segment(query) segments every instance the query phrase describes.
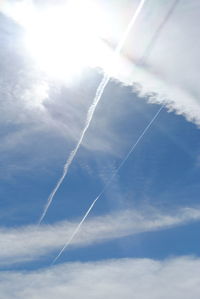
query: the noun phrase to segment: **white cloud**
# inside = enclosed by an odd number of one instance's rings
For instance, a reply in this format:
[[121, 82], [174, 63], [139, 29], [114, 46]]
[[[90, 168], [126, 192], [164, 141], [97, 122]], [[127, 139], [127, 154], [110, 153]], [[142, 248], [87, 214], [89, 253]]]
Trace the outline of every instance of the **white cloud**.
[[[19, 148], [22, 152], [28, 152], [30, 156], [34, 154], [36, 158], [29, 158], [29, 170], [37, 164], [39, 156], [45, 165], [45, 159], [54, 159], [53, 155], [39, 149], [36, 156], [32, 151], [33, 145], [37, 138], [46, 145], [56, 139], [55, 145], [59, 144], [56, 149], [60, 148], [59, 157], [64, 160], [73, 143], [78, 139], [86, 117], [86, 112], [95, 93], [96, 86], [100, 76], [95, 72], [84, 73], [84, 78], [76, 82], [76, 86], [69, 88], [58, 83], [52, 83], [34, 67], [22, 45], [22, 32], [15, 23], [5, 17], [0, 19], [0, 27], [1, 33], [5, 40], [2, 44], [0, 64], [1, 73], [0, 86], [0, 93], [1, 131], [4, 132], [4, 126], [12, 126], [12, 132], [5, 129], [7, 136], [2, 135], [0, 147], [1, 157], [9, 163], [9, 159], [5, 159], [2, 154], [15, 155]], [[129, 62], [122, 57], [120, 67], [116, 77], [125, 84], [134, 86], [140, 95], [147, 96], [148, 100], [157, 103], [164, 103], [170, 109], [185, 116], [190, 121], [200, 124], [200, 115], [198, 73], [199, 50], [200, 45], [198, 38], [199, 19], [196, 15], [199, 5], [196, 1], [192, 0], [188, 5], [185, 0], [179, 2], [171, 17], [165, 25], [148, 55], [144, 65], [140, 66], [136, 64], [147, 48], [150, 41], [171, 5], [173, 1], [160, 5], [151, 1], [147, 1], [135, 28], [131, 34], [124, 50], [130, 60]], [[128, 110], [122, 102], [118, 105], [117, 95], [115, 93], [111, 101], [107, 101], [107, 106], [101, 104], [83, 144], [85, 148], [95, 151], [99, 150], [117, 156], [121, 156], [123, 150], [126, 146], [127, 137], [122, 143], [117, 131], [118, 124], [115, 120], [131, 117], [123, 111]], [[125, 9], [130, 13], [136, 2], [122, 1], [111, 1], [108, 6], [111, 14], [110, 18], [116, 25], [116, 19], [120, 19], [117, 31], [113, 33], [113, 40], [116, 45], [128, 21], [128, 16], [122, 17], [123, 8], [130, 4], [130, 9]], [[32, 3], [40, 4], [44, 1], [26, 1], [4, 1], [8, 3], [23, 3], [28, 5]], [[9, 172], [8, 177], [12, 171], [12, 165], [8, 165]], [[16, 169], [22, 169], [18, 160]], [[112, 45], [112, 36], [109, 32], [110, 39]], [[116, 108], [114, 112], [113, 108], [113, 102]], [[41, 136], [50, 138], [44, 140]]]
[[[163, 25], [155, 39], [154, 36], [174, 1], [169, 1], [162, 4], [151, 1], [147, 2], [135, 29], [130, 38], [124, 52], [129, 57], [129, 61], [122, 59], [120, 67], [115, 77], [125, 84], [136, 86], [142, 96], [147, 96], [151, 102], [160, 103], [164, 103], [169, 109], [185, 116], [188, 120], [200, 125], [200, 102], [199, 98], [200, 94], [199, 81], [199, 63], [200, 43], [198, 37], [198, 29], [200, 24], [199, 15], [199, 3], [193, 0], [188, 3], [187, 1], [176, 1], [177, 4], [173, 12]], [[154, 41], [149, 49], [152, 40]]]
[[85, 263], [69, 263], [38, 271], [30, 272], [26, 271], [22, 272], [0, 272], [0, 289], [2, 298], [6, 299], [21, 298], [39, 299], [46, 298], [65, 298], [76, 299], [80, 298], [97, 299], [107, 298], [114, 299], [129, 298], [152, 299], [189, 299], [187, 298], [199, 299], [200, 293], [200, 259], [192, 257], [181, 257], [163, 261], [159, 261], [148, 259], [124, 259]]
[[[140, 60], [171, 6], [173, 1], [160, 5], [151, 1], [147, 1], [124, 49], [124, 55], [129, 57], [131, 61], [127, 61], [123, 58], [118, 72], [115, 76], [122, 82], [129, 85], [133, 85], [136, 90], [138, 85], [140, 95], [147, 95], [151, 102], [165, 103], [168, 108], [184, 115], [190, 121], [200, 124], [200, 115], [198, 74], [199, 70], [198, 66], [200, 45], [198, 38], [199, 19], [196, 15], [199, 5], [196, 1], [192, 0], [189, 5], [184, 1], [179, 1], [173, 13], [163, 27], [154, 44], [146, 55], [143, 67], [135, 64]], [[86, 86], [89, 78], [83, 80], [83, 84], [77, 94], [65, 90], [60, 92], [60, 88], [51, 82], [42, 74], [34, 68], [23, 49], [21, 32], [15, 24], [10, 25], [8, 20], [2, 18], [0, 29], [6, 40], [1, 53], [1, 70], [3, 74], [0, 83], [2, 100], [0, 104], [1, 114], [1, 123], [9, 122], [13, 124], [31, 124], [28, 129], [29, 132], [37, 130], [52, 132], [60, 135], [68, 140], [78, 140], [90, 101], [95, 89], [85, 93], [90, 88]], [[83, 145], [89, 149], [115, 152], [120, 146], [111, 122], [101, 114], [97, 120], [98, 132], [92, 134]], [[125, 19], [122, 13], [124, 5], [131, 8], [126, 10], [129, 14], [136, 2], [120, 2], [112, 1], [107, 8], [110, 12], [110, 19], [116, 24], [116, 18], [120, 20], [117, 31], [112, 34], [108, 32], [109, 37], [116, 45], [126, 25], [129, 15]], [[13, 4], [32, 8], [33, 3], [40, 5], [41, 1], [26, 1], [7, 1], [1, 8], [5, 14], [12, 16]], [[22, 138], [13, 138], [13, 147], [26, 139], [21, 133]], [[15, 39], [15, 47], [10, 47], [10, 41]], [[111, 130], [106, 130], [107, 126]]]
[[[71, 244], [73, 246], [86, 246], [101, 242], [105, 242], [117, 238], [128, 236], [139, 233], [160, 230], [186, 224], [188, 222], [200, 220], [200, 210], [192, 208], [181, 208], [171, 213], [165, 213], [149, 207], [146, 211], [127, 210], [122, 212], [114, 213], [103, 216], [95, 217], [87, 221], [83, 226], [81, 230], [73, 240]], [[52, 252], [54, 250], [59, 251], [71, 235], [77, 225], [77, 222], [66, 222], [57, 223], [53, 225], [43, 225], [39, 227], [33, 226], [27, 226], [14, 229], [1, 228], [0, 233], [1, 244], [0, 247], [0, 259], [2, 264], [7, 264], [35, 259]]]
[[[177, 5], [162, 26], [155, 39], [154, 35], [170, 10], [175, 1], [169, 1], [161, 5], [157, 2], [147, 1], [135, 26], [129, 37], [124, 49], [124, 55], [130, 58], [129, 62], [122, 60], [121, 66], [115, 77], [125, 84], [132, 85], [139, 85], [140, 95], [147, 95], [150, 100], [157, 103], [164, 103], [170, 109], [176, 111], [176, 113], [184, 115], [187, 119], [200, 125], [200, 104], [199, 100], [200, 92], [198, 79], [199, 75], [199, 63], [200, 43], [198, 38], [199, 34], [198, 30], [200, 21], [198, 15], [200, 5], [196, 0], [192, 0], [188, 3], [187, 1], [176, 1]], [[117, 4], [114, 0], [107, 8], [109, 10], [111, 23], [118, 23], [117, 31], [113, 31], [113, 36], [110, 32], [112, 25], [108, 29], [109, 42], [117, 43], [124, 29], [133, 5], [138, 2], [126, 1], [126, 6], [123, 0]], [[15, 1], [16, 5], [24, 5], [32, 8], [34, 2], [26, 0], [21, 2]], [[11, 16], [12, 8], [8, 4], [2, 7], [5, 13]], [[141, 67], [136, 65], [144, 54], [145, 58]], [[36, 92], [43, 90], [42, 94], [44, 95], [44, 85], [35, 88]], [[122, 14], [124, 6], [127, 8], [130, 4], [130, 9], [125, 10]], [[40, 4], [41, 0], [34, 3]], [[153, 45], [149, 46], [154, 39]], [[125, 13], [126, 18], [122, 17]]]

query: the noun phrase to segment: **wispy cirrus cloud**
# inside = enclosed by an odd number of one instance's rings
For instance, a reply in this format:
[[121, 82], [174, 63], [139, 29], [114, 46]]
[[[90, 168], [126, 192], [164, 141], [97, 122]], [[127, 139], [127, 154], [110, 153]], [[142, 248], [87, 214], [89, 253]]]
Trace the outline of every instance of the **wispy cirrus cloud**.
[[[162, 212], [153, 208], [149, 208], [144, 211], [136, 210], [127, 210], [93, 218], [87, 221], [83, 226], [81, 230], [71, 242], [71, 247], [78, 247], [87, 246], [98, 243], [107, 242], [114, 239], [133, 235], [144, 232], [148, 232], [171, 228], [191, 222], [200, 220], [200, 209], [190, 208], [180, 208], [170, 213]], [[0, 260], [2, 264], [9, 264], [37, 259], [54, 251], [59, 251], [70, 237], [77, 225], [77, 222], [66, 222], [55, 223], [54, 225], [43, 225], [39, 227], [35, 226], [28, 226], [20, 227], [15, 229], [11, 228], [0, 228], [0, 234], [1, 241], [0, 250]]]
[[150, 259], [129, 259], [107, 260], [99, 262], [79, 263], [73, 263], [65, 264], [37, 271], [10, 272], [8, 271], [0, 273], [0, 289], [2, 298], [6, 299], [17, 298], [47, 298], [52, 299], [56, 297], [63, 298], [69, 297], [73, 299], [84, 298], [100, 299], [106, 297], [113, 299], [130, 298], [134, 297], [144, 299], [148, 298], [151, 299], [169, 299], [187, 299], [189, 298], [198, 299], [200, 295], [200, 259], [197, 257], [178, 257], [180, 258], [167, 259], [162, 261], [158, 261]]

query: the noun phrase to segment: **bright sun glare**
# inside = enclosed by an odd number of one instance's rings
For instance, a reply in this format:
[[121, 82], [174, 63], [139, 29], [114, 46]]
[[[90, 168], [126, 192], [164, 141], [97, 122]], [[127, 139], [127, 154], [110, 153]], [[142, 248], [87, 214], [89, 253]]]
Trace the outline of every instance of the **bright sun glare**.
[[106, 35], [106, 28], [108, 25], [105, 14], [103, 14], [100, 8], [95, 5], [95, 1], [83, 1], [72, 0], [63, 5], [51, 6], [38, 10], [31, 8], [28, 13], [20, 9], [21, 17], [21, 22], [26, 29], [25, 41], [26, 47], [38, 66], [40, 70], [44, 71], [51, 77], [65, 81], [70, 80], [88, 66], [99, 66], [105, 69], [109, 62], [113, 52], [102, 40]]

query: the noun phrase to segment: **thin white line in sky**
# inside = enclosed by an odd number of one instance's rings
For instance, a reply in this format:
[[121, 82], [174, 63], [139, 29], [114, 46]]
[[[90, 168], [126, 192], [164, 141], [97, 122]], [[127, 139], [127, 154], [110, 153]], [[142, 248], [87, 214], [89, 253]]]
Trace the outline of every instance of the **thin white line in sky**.
[[164, 105], [162, 105], [148, 124], [143, 131], [134, 144], [133, 144], [128, 152], [116, 170], [115, 170], [110, 179], [99, 194], [92, 203], [80, 222], [77, 226], [76, 228], [69, 239], [65, 244], [59, 253], [54, 259], [52, 263], [52, 265], [55, 263], [64, 251], [71, 243], [74, 238], [79, 231], [84, 222], [88, 216], [92, 209], [96, 203], [100, 198], [106, 190], [110, 185], [113, 179], [117, 174], [123, 166], [130, 156], [135, 150], [137, 146], [147, 132], [150, 128], [164, 107]]
[[[95, 111], [97, 106], [108, 83], [110, 79], [110, 75], [106, 74], [105, 74], [97, 89], [93, 102], [89, 108], [87, 115], [85, 126], [82, 132], [79, 140], [76, 146], [71, 152], [64, 165], [63, 172], [62, 176], [60, 178], [52, 191], [49, 196], [48, 199], [38, 223], [40, 225], [44, 218], [54, 198], [54, 197], [66, 176], [68, 172], [69, 168], [75, 157], [78, 151], [91, 122]], [[114, 65], [130, 32], [134, 25], [138, 16], [139, 15], [146, 0], [141, 0], [136, 10], [121, 39], [114, 53], [113, 65]]]
[[[79, 231], [84, 222], [90, 213], [93, 207], [110, 185], [113, 179], [117, 174], [123, 166], [130, 156], [135, 150], [140, 141], [142, 140], [144, 136], [150, 128], [164, 107], [164, 105], [162, 105], [149, 123], [145, 128], [134, 144], [132, 146], [118, 167], [114, 172], [108, 182], [107, 182], [102, 190], [92, 203], [87, 211], [67, 242], [65, 244], [59, 253], [54, 259], [52, 263], [53, 264], [57, 261], [64, 251], [71, 243], [74, 238]], [[179, 0], [175, 0], [169, 11], [157, 30], [154, 35], [149, 45], [140, 60], [140, 63], [143, 63], [146, 58], [150, 55], [153, 45], [158, 37], [161, 31], [166, 24], [173, 12], [179, 2]], [[135, 13], [124, 34], [115, 51], [115, 54], [120, 53], [120, 52], [127, 37], [138, 15], [144, 4], [144, 1], [141, 1], [136, 13]], [[108, 80], [109, 82], [109, 77]], [[107, 82], [105, 85], [106, 86]]]

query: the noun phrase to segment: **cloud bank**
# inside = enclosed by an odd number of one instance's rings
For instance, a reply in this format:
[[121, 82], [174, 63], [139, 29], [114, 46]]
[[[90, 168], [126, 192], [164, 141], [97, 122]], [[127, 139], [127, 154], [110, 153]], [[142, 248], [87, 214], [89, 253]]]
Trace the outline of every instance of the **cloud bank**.
[[[174, 111], [178, 114], [184, 115], [186, 119], [193, 122], [199, 126], [200, 124], [200, 90], [198, 81], [199, 63], [200, 43], [198, 37], [198, 30], [200, 23], [198, 15], [199, 5], [196, 0], [192, 0], [189, 4], [185, 1], [176, 1], [176, 5], [164, 25], [163, 21], [173, 5], [175, 1], [169, 1], [160, 5], [159, 1], [149, 1], [145, 7], [137, 24], [137, 27], [133, 33], [132, 37], [124, 50], [124, 56], [121, 61], [118, 71], [115, 76], [118, 80], [127, 85], [133, 85], [134, 89], [140, 96], [145, 97], [151, 102], [162, 104], [164, 103], [169, 110]], [[157, 31], [160, 26], [161, 30]]]
[[[171, 213], [165, 213], [152, 208], [145, 211], [129, 210], [97, 217], [95, 217], [85, 223], [80, 231], [71, 243], [72, 247], [78, 247], [87, 246], [98, 243], [106, 242], [113, 239], [125, 237], [144, 232], [149, 232], [171, 228], [191, 222], [200, 220], [200, 209], [190, 208], [181, 208]], [[9, 264], [37, 259], [55, 251], [59, 251], [70, 237], [78, 223], [65, 221], [65, 222], [57, 223], [53, 225], [44, 225], [39, 227], [31, 226], [20, 227], [15, 229], [3, 228], [0, 229], [0, 236], [1, 240], [0, 251], [0, 262], [3, 264]]]
[[110, 260], [93, 263], [72, 263], [33, 272], [0, 272], [0, 289], [2, 298], [6, 299], [21, 298], [28, 298], [33, 299], [47, 298], [51, 299], [58, 298], [68, 298], [75, 299], [82, 298], [101, 299], [106, 297], [112, 299], [130, 298], [151, 299], [187, 299], [189, 298], [198, 299], [200, 295], [200, 259], [193, 257], [181, 257], [168, 260], [159, 261], [148, 259], [128, 259]]

